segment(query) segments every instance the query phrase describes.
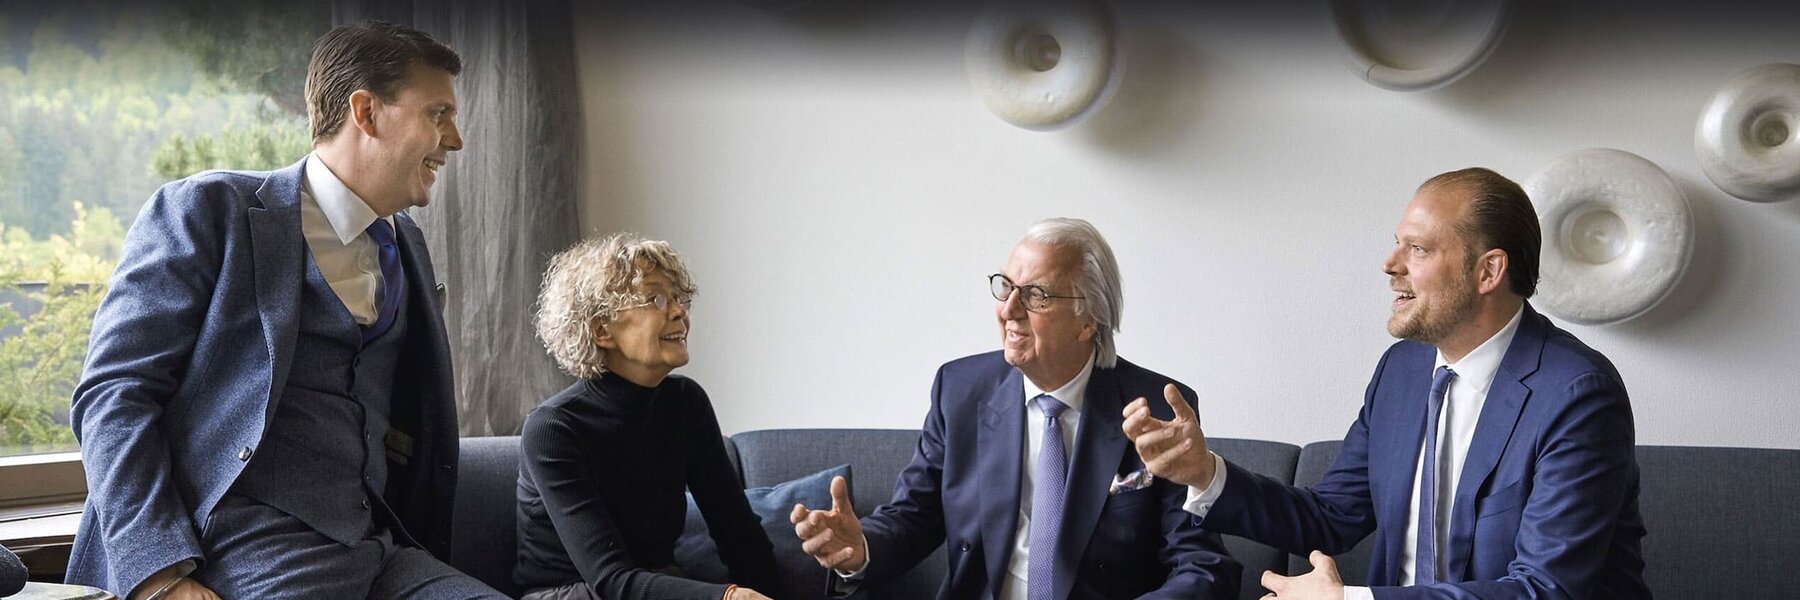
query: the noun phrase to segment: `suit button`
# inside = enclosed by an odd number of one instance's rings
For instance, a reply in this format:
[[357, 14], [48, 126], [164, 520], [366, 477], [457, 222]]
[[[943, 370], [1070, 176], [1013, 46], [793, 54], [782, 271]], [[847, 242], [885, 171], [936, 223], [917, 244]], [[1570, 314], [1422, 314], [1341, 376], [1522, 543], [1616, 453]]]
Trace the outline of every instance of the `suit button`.
[[959, 546], [959, 551], [967, 553], [971, 551], [971, 545], [966, 542], [961, 542]]
[[370, 510], [371, 506], [370, 502], [366, 498], [361, 501], [361, 508], [365, 510]]
[[241, 448], [237, 456], [240, 461], [248, 461], [254, 452], [251, 447]]

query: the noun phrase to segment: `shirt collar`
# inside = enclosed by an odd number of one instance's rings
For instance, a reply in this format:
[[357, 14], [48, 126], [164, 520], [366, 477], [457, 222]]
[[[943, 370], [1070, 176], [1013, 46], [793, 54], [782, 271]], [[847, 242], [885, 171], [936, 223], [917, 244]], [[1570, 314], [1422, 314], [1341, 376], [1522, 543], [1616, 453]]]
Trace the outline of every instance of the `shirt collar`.
[[302, 185], [319, 207], [342, 243], [346, 245], [364, 233], [367, 228], [379, 218], [372, 208], [345, 185], [315, 153], [309, 155], [305, 165], [305, 175]]
[[1058, 389], [1046, 392], [1038, 388], [1029, 377], [1022, 377], [1024, 392], [1024, 400], [1028, 406], [1033, 403], [1034, 399], [1038, 396], [1046, 393], [1066, 405], [1070, 411], [1079, 414], [1085, 398], [1085, 392], [1095, 365], [1095, 357], [1091, 354], [1089, 359], [1080, 372], [1066, 384]]
[[1490, 386], [1510, 345], [1516, 334], [1523, 314], [1523, 304], [1505, 326], [1455, 364], [1449, 364], [1440, 349], [1437, 353], [1434, 367], [1449, 366], [1455, 371], [1458, 380], [1474, 385], [1478, 393], [1485, 393]]

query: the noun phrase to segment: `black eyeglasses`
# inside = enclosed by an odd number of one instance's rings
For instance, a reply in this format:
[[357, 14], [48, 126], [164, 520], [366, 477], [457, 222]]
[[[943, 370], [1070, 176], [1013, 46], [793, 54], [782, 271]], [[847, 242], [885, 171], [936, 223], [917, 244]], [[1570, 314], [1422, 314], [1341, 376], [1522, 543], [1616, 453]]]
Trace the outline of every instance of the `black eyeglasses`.
[[1039, 312], [1049, 309], [1051, 299], [1085, 299], [1085, 296], [1066, 296], [1052, 295], [1045, 287], [1033, 284], [1020, 286], [1016, 284], [1004, 275], [996, 273], [989, 277], [991, 292], [997, 301], [1005, 302], [1012, 294], [1016, 290], [1022, 294], [1022, 301], [1026, 309], [1033, 312]]

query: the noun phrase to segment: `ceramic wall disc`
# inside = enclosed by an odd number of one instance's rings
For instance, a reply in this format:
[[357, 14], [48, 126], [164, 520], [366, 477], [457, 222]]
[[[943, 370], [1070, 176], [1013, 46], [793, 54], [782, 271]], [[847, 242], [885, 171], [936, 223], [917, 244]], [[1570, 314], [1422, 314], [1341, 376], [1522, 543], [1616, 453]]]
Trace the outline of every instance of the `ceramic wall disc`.
[[1651, 161], [1622, 150], [1598, 148], [1576, 151], [1560, 157], [1529, 178], [1523, 186], [1538, 211], [1542, 233], [1541, 278], [1534, 304], [1549, 314], [1578, 324], [1595, 325], [1623, 322], [1646, 312], [1668, 295], [1687, 268], [1695, 235], [1692, 214], [1684, 195], [1664, 171]]

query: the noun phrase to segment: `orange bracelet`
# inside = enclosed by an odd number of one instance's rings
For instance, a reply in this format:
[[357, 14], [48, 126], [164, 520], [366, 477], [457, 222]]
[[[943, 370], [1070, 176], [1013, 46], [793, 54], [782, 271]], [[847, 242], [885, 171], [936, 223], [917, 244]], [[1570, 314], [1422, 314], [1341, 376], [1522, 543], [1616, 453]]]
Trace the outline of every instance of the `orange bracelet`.
[[725, 589], [721, 600], [730, 600], [733, 591], [739, 587], [735, 584], [728, 584], [727, 588]]

